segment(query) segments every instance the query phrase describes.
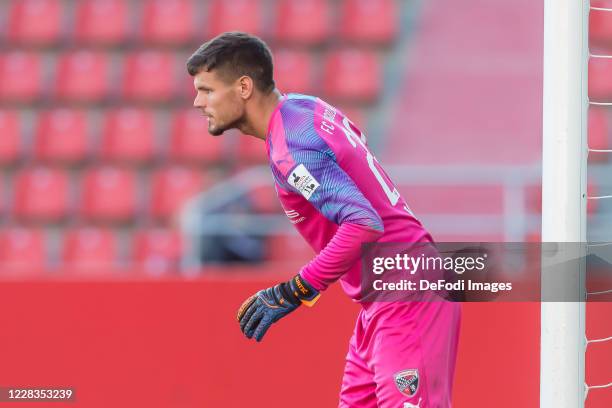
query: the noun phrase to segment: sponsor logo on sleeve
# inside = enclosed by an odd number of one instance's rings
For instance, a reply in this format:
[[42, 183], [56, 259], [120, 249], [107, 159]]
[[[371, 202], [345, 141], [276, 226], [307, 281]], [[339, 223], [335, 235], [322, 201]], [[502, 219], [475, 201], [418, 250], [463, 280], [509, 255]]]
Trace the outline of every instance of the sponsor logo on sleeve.
[[297, 211], [293, 210], [287, 210], [289, 211], [285, 211], [285, 212], [291, 223], [296, 224], [301, 222], [305, 220], [307, 218], [300, 215]]
[[289, 184], [293, 186], [297, 190], [308, 200], [320, 185], [320, 184], [310, 173], [302, 163], [293, 170], [289, 176], [288, 180]]

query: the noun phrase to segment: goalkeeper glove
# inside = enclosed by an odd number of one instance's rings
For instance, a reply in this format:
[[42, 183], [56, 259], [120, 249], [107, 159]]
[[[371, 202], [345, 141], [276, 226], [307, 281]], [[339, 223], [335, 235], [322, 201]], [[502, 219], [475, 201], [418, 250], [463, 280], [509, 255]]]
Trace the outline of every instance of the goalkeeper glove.
[[241, 306], [237, 314], [237, 319], [240, 324], [241, 330], [247, 338], [255, 338], [259, 343], [271, 325], [294, 310], [303, 303], [310, 307], [319, 299], [320, 293], [308, 283], [299, 275], [299, 274], [287, 282], [281, 283], [269, 288], [260, 291], [248, 298]]

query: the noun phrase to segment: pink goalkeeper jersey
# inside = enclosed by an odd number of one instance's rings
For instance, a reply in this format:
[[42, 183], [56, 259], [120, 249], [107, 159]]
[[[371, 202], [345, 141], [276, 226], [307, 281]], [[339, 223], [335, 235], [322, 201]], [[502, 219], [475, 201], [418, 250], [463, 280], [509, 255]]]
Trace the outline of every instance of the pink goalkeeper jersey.
[[289, 219], [318, 255], [300, 271], [301, 276], [319, 290], [323, 290], [339, 278], [345, 291], [355, 301], [360, 301], [361, 256], [361, 244], [367, 242], [432, 242], [431, 237], [411, 212], [408, 206], [367, 146], [365, 137], [355, 125], [340, 111], [318, 98], [299, 94], [288, 94], [283, 97], [270, 120], [266, 141], [269, 160], [280, 201]]

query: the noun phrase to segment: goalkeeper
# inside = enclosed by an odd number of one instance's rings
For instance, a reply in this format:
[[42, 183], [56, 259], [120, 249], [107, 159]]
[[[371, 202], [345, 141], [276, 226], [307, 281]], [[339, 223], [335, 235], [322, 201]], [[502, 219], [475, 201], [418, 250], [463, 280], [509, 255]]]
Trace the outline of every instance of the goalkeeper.
[[460, 319], [459, 304], [446, 302], [363, 302], [360, 295], [361, 245], [368, 242], [432, 242], [432, 238], [419, 222], [369, 149], [364, 135], [342, 112], [317, 97], [295, 94], [282, 94], [275, 86], [271, 53], [266, 44], [256, 37], [243, 33], [232, 32], [222, 34], [201, 46], [187, 61], [187, 70], [193, 78], [197, 94], [193, 104], [208, 119], [208, 132], [216, 137], [233, 128], [262, 140], [262, 148], [266, 149], [279, 200], [292, 223], [318, 254], [290, 280], [259, 292], [247, 299], [238, 311], [239, 324], [246, 337], [261, 341], [271, 325], [303, 304], [312, 306], [327, 287], [339, 280], [346, 294], [362, 305], [349, 346], [338, 406], [366, 408], [450, 407]]

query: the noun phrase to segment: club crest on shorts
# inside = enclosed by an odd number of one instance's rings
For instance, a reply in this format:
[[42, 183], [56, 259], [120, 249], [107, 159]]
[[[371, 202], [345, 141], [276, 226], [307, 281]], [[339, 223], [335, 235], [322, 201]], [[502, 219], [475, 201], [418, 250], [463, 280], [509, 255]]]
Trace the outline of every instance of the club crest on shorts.
[[418, 389], [419, 382], [418, 369], [408, 369], [394, 374], [394, 381], [399, 391], [403, 394], [409, 397], [415, 395]]

